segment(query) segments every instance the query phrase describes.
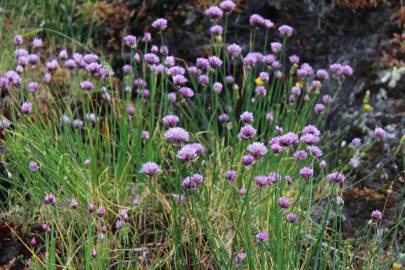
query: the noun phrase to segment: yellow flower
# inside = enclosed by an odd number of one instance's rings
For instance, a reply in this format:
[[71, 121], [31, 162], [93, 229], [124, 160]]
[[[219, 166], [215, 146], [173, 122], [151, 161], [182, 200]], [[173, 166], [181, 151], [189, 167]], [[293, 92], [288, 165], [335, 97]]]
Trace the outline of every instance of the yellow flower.
[[258, 76], [255, 80], [256, 85], [260, 86], [264, 84], [263, 80], [259, 77]]
[[393, 263], [392, 268], [392, 269], [396, 270], [400, 270], [402, 265], [399, 263]]
[[296, 82], [296, 86], [300, 88], [303, 88], [304, 87], [304, 83], [300, 81], [298, 82]]
[[372, 106], [370, 104], [366, 103], [362, 105], [364, 106], [363, 107], [364, 111], [368, 111], [372, 110]]

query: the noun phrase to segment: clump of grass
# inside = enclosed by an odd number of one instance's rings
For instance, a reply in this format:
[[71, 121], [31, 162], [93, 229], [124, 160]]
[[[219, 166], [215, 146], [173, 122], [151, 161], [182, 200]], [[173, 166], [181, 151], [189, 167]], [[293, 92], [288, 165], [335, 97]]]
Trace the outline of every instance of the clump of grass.
[[[210, 57], [196, 59], [195, 65], [190, 65], [171, 55], [165, 44], [164, 32], [168, 22], [161, 17], [152, 24], [155, 33], [145, 33], [144, 37], [125, 36], [123, 50], [130, 50], [132, 60], [123, 66], [123, 78], [118, 85], [113, 72], [103, 58], [93, 53], [84, 54], [63, 50], [43, 60], [41, 40], [28, 41], [20, 36], [15, 36], [14, 69], [3, 73], [0, 79], [1, 90], [9, 94], [10, 115], [0, 121], [8, 152], [3, 155], [8, 174], [3, 180], [10, 183], [8, 202], [11, 212], [17, 204], [19, 212], [9, 219], [26, 225], [26, 232], [38, 225], [43, 231], [26, 245], [31, 246], [33, 268], [55, 269], [59, 267], [87, 269], [142, 267], [169, 269], [217, 268], [222, 269], [353, 269], [357, 266], [383, 268], [392, 262], [383, 259], [380, 252], [383, 242], [375, 239], [385, 209], [378, 209], [370, 214], [370, 221], [351, 239], [341, 239], [343, 193], [345, 180], [357, 166], [364, 146], [357, 137], [347, 147], [353, 152], [352, 160], [337, 160], [341, 133], [332, 134], [323, 130], [326, 112], [331, 107], [344, 79], [352, 75], [351, 66], [339, 64], [315, 71], [308, 63], [300, 63], [299, 57], [285, 54], [294, 29], [285, 24], [275, 29], [273, 22], [255, 14], [251, 16], [251, 45], [246, 49], [226, 40], [227, 18], [234, 8], [233, 1], [222, 1], [219, 7], [211, 7], [204, 13], [213, 21]], [[383, 128], [376, 128], [373, 135], [378, 144], [388, 136]], [[256, 35], [271, 35], [275, 38], [271, 43], [256, 44]], [[332, 95], [320, 95], [322, 85], [328, 85]], [[366, 243], [359, 252], [357, 242]], [[315, 207], [323, 210], [317, 216]]]

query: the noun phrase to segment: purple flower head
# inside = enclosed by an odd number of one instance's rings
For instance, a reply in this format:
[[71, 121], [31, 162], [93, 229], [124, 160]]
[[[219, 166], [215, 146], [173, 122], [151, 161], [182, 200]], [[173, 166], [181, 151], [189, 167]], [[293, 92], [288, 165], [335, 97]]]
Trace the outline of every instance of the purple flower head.
[[299, 96], [301, 93], [301, 89], [297, 86], [293, 86], [291, 89], [291, 93], [296, 96]]
[[0, 130], [9, 128], [11, 124], [11, 123], [7, 118], [1, 117], [0, 118]]
[[38, 64], [40, 60], [38, 55], [36, 54], [29, 54], [28, 57], [28, 61], [31, 65], [35, 66], [34, 65]]
[[222, 65], [222, 61], [219, 57], [215, 56], [209, 56], [208, 60], [210, 67], [215, 68], [213, 69], [220, 67]]
[[166, 56], [164, 62], [165, 65], [169, 67], [173, 67], [174, 68], [169, 69], [168, 72], [169, 75], [180, 74], [184, 75], [185, 71], [184, 68], [178, 66], [174, 67], [172, 66], [175, 66], [176, 62], [175, 57], [173, 56]]
[[256, 134], [256, 129], [254, 128], [250, 125], [245, 125], [245, 126], [241, 128], [239, 134], [238, 133], [238, 138], [241, 140], [247, 140], [253, 138]]
[[64, 67], [68, 68], [69, 69], [73, 69], [77, 67], [77, 66], [76, 62], [72, 59], [69, 59], [64, 62]]
[[29, 165], [28, 163], [28, 169], [32, 172], [38, 171], [39, 169], [39, 164], [37, 162], [33, 161], [31, 161]]
[[148, 162], [143, 164], [140, 170], [140, 173], [150, 176], [152, 176], [157, 175], [161, 173], [161, 170], [159, 165], [153, 162]]
[[232, 44], [227, 47], [227, 51], [230, 55], [234, 57], [235, 56], [237, 56], [241, 54], [242, 52], [242, 48], [238, 45], [234, 43]]
[[147, 43], [151, 41], [152, 40], [152, 36], [150, 32], [144, 32], [144, 34], [142, 40], [143, 42]]
[[310, 151], [313, 156], [318, 158], [322, 156], [323, 155], [322, 150], [318, 147], [313, 145], [309, 147]]
[[126, 75], [132, 72], [133, 70], [132, 66], [130, 65], [124, 65], [122, 68], [124, 74]]
[[321, 80], [325, 80], [329, 79], [329, 75], [327, 71], [328, 70], [322, 69], [318, 69], [320, 70], [317, 70], [316, 74], [317, 78], [319, 78]]
[[58, 61], [56, 59], [52, 59], [54, 60], [51, 60], [45, 63], [46, 68], [51, 71], [56, 69], [58, 66]]
[[156, 20], [152, 23], [152, 27], [160, 31], [162, 31], [167, 28], [167, 20], [163, 18], [160, 18]]
[[278, 29], [280, 33], [281, 36], [285, 37], [289, 37], [293, 34], [294, 30], [291, 26], [285, 25], [283, 25], [278, 28]]
[[279, 137], [279, 142], [281, 146], [289, 146], [294, 145], [297, 141], [298, 143], [298, 135], [296, 133], [292, 132], [288, 132], [288, 133], [283, 135]]
[[247, 191], [248, 190], [244, 187], [242, 187], [239, 192], [239, 195], [242, 196], [246, 195]]
[[87, 209], [89, 213], [93, 213], [95, 209], [95, 206], [91, 201], [88, 205]]
[[349, 165], [350, 163], [351, 167], [356, 168], [359, 166], [359, 160], [355, 158], [354, 158], [350, 159]]
[[187, 68], [187, 71], [192, 75], [196, 75], [198, 72], [198, 68], [195, 66], [191, 66]]
[[304, 150], [300, 150], [294, 153], [294, 157], [298, 160], [302, 160], [307, 158], [307, 152]]
[[228, 84], [232, 84], [234, 81], [234, 77], [231, 75], [229, 75], [225, 77], [225, 82]]
[[144, 80], [140, 78], [135, 78], [133, 82], [134, 86], [141, 88], [146, 86], [146, 82]]
[[28, 114], [31, 113], [32, 109], [32, 103], [28, 102], [23, 102], [21, 106], [21, 109], [24, 114]]
[[292, 178], [291, 177], [287, 175], [286, 177], [285, 175], [285, 180], [288, 185], [292, 184]]
[[29, 55], [27, 50], [23, 48], [18, 48], [14, 51], [14, 56], [17, 58], [22, 57], [26, 56], [25, 57]]
[[266, 155], [268, 151], [268, 150], [264, 144], [259, 142], [255, 142], [251, 144], [247, 147], [247, 151], [256, 159], [257, 159]]
[[335, 63], [331, 65], [329, 66], [331, 67], [329, 67], [332, 73], [338, 74], [336, 75], [342, 74], [342, 70], [343, 66], [341, 64]]
[[270, 20], [269, 19], [265, 19], [264, 22], [264, 26], [268, 29], [270, 29], [274, 27], [274, 23]]
[[16, 72], [12, 70], [8, 70], [4, 75], [4, 76], [8, 81], [8, 85], [12, 85], [16, 87], [19, 87], [21, 84], [21, 79], [20, 75]]
[[150, 91], [147, 89], [143, 89], [145, 90], [141, 91], [143, 95], [144, 98], [146, 99], [150, 97]]
[[304, 168], [300, 169], [299, 173], [301, 177], [305, 178], [306, 180], [313, 176], [313, 169], [312, 169], [308, 167], [302, 167]]
[[193, 144], [187, 144], [182, 147], [178, 152], [176, 156], [181, 160], [184, 162], [187, 162], [196, 158], [197, 156], [205, 151], [205, 149], [201, 144], [197, 143]]
[[361, 139], [356, 137], [352, 139], [351, 144], [355, 147], [359, 147], [362, 143]]
[[180, 95], [184, 98], [190, 98], [194, 96], [194, 92], [191, 88], [185, 87], [181, 87], [179, 90]]
[[222, 35], [223, 31], [223, 27], [219, 25], [213, 25], [210, 29], [211, 34], [216, 35]]
[[288, 56], [288, 60], [290, 60], [290, 63], [293, 64], [298, 64], [300, 62], [300, 58], [296, 55], [295, 54], [291, 55], [289, 58]]
[[91, 164], [91, 159], [89, 158], [87, 158], [84, 162], [85, 166], [89, 167], [88, 166]]
[[144, 61], [147, 62], [147, 63], [152, 65], [153, 64], [158, 64], [160, 60], [159, 61], [159, 57], [156, 54], [152, 53], [146, 53], [144, 56]]
[[229, 121], [229, 117], [228, 115], [224, 113], [224, 114], [219, 115], [218, 118], [218, 119], [220, 123], [227, 123]]
[[278, 203], [281, 208], [288, 208], [290, 206], [290, 202], [287, 198], [283, 197], [281, 197], [278, 199]]
[[82, 120], [78, 119], [74, 119], [73, 124], [74, 127], [78, 128], [82, 128], [84, 126], [84, 122]]
[[298, 219], [298, 216], [294, 213], [289, 213], [286, 217], [287, 221], [291, 223], [295, 223]]
[[68, 58], [68, 53], [66, 49], [62, 49], [62, 51], [61, 49], [58, 55], [59, 58], [64, 59]]
[[96, 248], [93, 248], [91, 254], [91, 255], [94, 259], [97, 255], [97, 253]]
[[259, 75], [260, 79], [265, 82], [269, 81], [270, 78], [268, 73], [266, 72], [261, 72]]
[[22, 45], [23, 43], [23, 39], [21, 35], [16, 35], [13, 40], [14, 42], [14, 44], [18, 45]]
[[276, 172], [272, 172], [267, 176], [268, 180], [268, 183], [271, 184], [275, 183], [276, 182], [280, 182], [281, 180], [281, 175]]
[[384, 139], [386, 136], [386, 131], [382, 128], [375, 128], [374, 133], [374, 134], [377, 138]]
[[44, 198], [44, 203], [46, 204], [55, 205], [56, 203], [56, 199], [55, 195], [51, 193], [47, 193]]
[[34, 38], [32, 42], [32, 46], [35, 48], [39, 48], [43, 46], [43, 42], [42, 39], [38, 38]]
[[248, 68], [252, 68], [257, 62], [257, 58], [250, 54], [248, 54], [243, 60], [244, 65]]
[[320, 162], [320, 166], [321, 168], [325, 168], [327, 165], [326, 161], [325, 160], [321, 160]]
[[261, 16], [257, 14], [252, 14], [250, 17], [249, 22], [251, 26], [258, 27], [264, 27], [265, 25], [265, 19]]
[[283, 132], [283, 128], [280, 126], [276, 126], [275, 128], [275, 132], [278, 134], [282, 134]]
[[150, 137], [150, 133], [148, 131], [144, 130], [141, 132], [141, 139], [144, 140], [151, 138]]
[[44, 82], [48, 83], [51, 82], [52, 77], [51, 73], [48, 72], [44, 74], [44, 79], [43, 77]]
[[182, 85], [186, 84], [188, 80], [187, 81], [186, 77], [180, 74], [178, 75], [174, 75], [172, 78], [174, 84], [178, 85]]
[[255, 163], [256, 159], [252, 156], [250, 155], [246, 155], [242, 157], [242, 161], [243, 165], [248, 166], [249, 166]]
[[184, 190], [190, 192], [196, 192], [198, 187], [203, 181], [203, 176], [199, 174], [195, 174], [191, 176], [184, 179], [183, 180], [181, 184]]
[[207, 85], [209, 82], [209, 77], [207, 75], [203, 74], [199, 76], [198, 81], [199, 83], [203, 85]]
[[342, 184], [345, 180], [345, 175], [344, 177], [343, 173], [339, 172], [333, 172], [327, 175], [327, 180], [331, 182], [334, 182]]
[[125, 208], [121, 208], [119, 212], [120, 212], [120, 215], [124, 221], [128, 221], [128, 217], [129, 219], [127, 211]]
[[274, 61], [275, 63], [276, 59], [276, 56], [272, 54], [267, 54], [269, 55], [265, 55], [264, 58], [264, 62], [268, 65], [272, 65]]
[[343, 75], [350, 76], [354, 75], [353, 74], [353, 70], [349, 65], [345, 65], [342, 67], [342, 71]]
[[236, 4], [233, 1], [229, 0], [226, 0], [222, 1], [219, 5], [219, 7], [225, 12], [231, 12], [236, 8]]
[[300, 141], [306, 144], [311, 145], [312, 145], [318, 142], [319, 141], [319, 137], [310, 133], [306, 134], [305, 134], [301, 136]]
[[382, 219], [382, 215], [381, 211], [377, 210], [373, 210], [375, 211], [372, 211], [371, 217], [376, 220], [380, 220]]
[[162, 121], [165, 126], [166, 125], [174, 127], [175, 126], [179, 123], [180, 120], [179, 119], [176, 115], [167, 115], [162, 118]]
[[265, 96], [267, 92], [266, 88], [263, 86], [257, 86], [255, 90], [256, 94], [260, 96]]
[[259, 175], [254, 177], [254, 180], [257, 186], [258, 185], [259, 187], [263, 187], [269, 184], [269, 181], [268, 176]]
[[85, 54], [82, 59], [86, 64], [95, 63], [99, 61], [99, 56], [95, 54], [91, 53], [89, 54]]
[[323, 95], [322, 98], [322, 102], [325, 104], [329, 104], [331, 102], [332, 98], [330, 95]]
[[176, 101], [177, 97], [176, 98], [176, 93], [172, 92], [173, 93], [168, 93], [167, 97], [170, 102], [174, 103]]
[[166, 45], [162, 45], [160, 48], [160, 50], [159, 50], [162, 55], [167, 55], [169, 53], [169, 49]]
[[29, 84], [28, 82], [27, 88], [29, 92], [35, 92], [39, 87], [39, 83], [35, 82], [30, 82]]
[[273, 53], [277, 53], [281, 51], [282, 47], [282, 44], [278, 42], [273, 42], [270, 44], [271, 48], [271, 49]]
[[323, 104], [319, 103], [315, 105], [314, 108], [314, 112], [318, 114], [322, 113], [324, 111], [325, 107]]
[[127, 109], [126, 108], [127, 113], [129, 116], [133, 116], [135, 113], [135, 108], [133, 104], [131, 103], [132, 104], [128, 104]]
[[247, 255], [245, 252], [239, 252], [235, 255], [234, 259], [235, 263], [239, 264], [246, 259]]
[[201, 69], [207, 69], [209, 67], [209, 63], [208, 59], [204, 58], [197, 58], [196, 62], [196, 66]]
[[226, 171], [224, 175], [225, 179], [226, 179], [232, 182], [233, 181], [236, 179], [237, 175], [236, 171], [232, 170], [227, 170], [229, 171]]
[[89, 72], [94, 74], [99, 72], [102, 67], [103, 66], [97, 63], [93, 62], [94, 63], [89, 63], [89, 64], [85, 66], [85, 70]]
[[171, 128], [167, 131], [164, 134], [165, 139], [172, 144], [176, 146], [188, 141], [189, 141], [189, 133], [185, 130], [182, 128], [178, 127], [174, 127], [172, 128]]
[[88, 81], [83, 81], [79, 83], [81, 84], [80, 85], [81, 89], [89, 91], [93, 89], [94, 88], [94, 84], [92, 82]]
[[254, 119], [253, 114], [253, 113], [247, 111], [243, 113], [240, 116], [240, 120], [244, 123], [252, 123]]
[[273, 121], [273, 116], [272, 112], [268, 112], [266, 115], [266, 121], [270, 123]]
[[101, 205], [98, 207], [97, 214], [100, 218], [104, 216], [105, 214], [105, 208]]
[[117, 219], [116, 224], [115, 222], [115, 227], [117, 231], [122, 227], [123, 223], [124, 222], [120, 219]]
[[211, 6], [205, 11], [205, 15], [210, 18], [213, 19], [218, 19], [222, 18], [223, 14], [223, 12], [219, 7], [215, 6]]
[[264, 232], [261, 232], [257, 233], [255, 237], [256, 237], [257, 240], [262, 241], [267, 241], [269, 237], [268, 233], [263, 231]]
[[281, 145], [274, 143], [276, 144], [272, 144], [271, 147], [271, 149], [273, 153], [277, 154], [281, 152], [282, 152], [283, 148]]
[[223, 87], [222, 83], [218, 82], [216, 82], [213, 84], [213, 88], [214, 92], [218, 93], [219, 95], [221, 92]]

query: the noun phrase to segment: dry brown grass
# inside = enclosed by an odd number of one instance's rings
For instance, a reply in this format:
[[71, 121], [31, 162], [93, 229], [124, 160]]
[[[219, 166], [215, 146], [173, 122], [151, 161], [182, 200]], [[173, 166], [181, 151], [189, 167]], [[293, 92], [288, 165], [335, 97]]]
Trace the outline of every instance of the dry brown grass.
[[383, 0], [338, 0], [338, 3], [341, 5], [348, 7], [354, 12], [362, 8], [370, 7], [374, 7], [383, 2]]

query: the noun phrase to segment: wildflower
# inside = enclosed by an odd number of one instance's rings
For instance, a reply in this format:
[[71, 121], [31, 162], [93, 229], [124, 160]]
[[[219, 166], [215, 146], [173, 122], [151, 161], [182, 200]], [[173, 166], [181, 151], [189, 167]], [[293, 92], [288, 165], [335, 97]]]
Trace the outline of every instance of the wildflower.
[[248, 152], [256, 159], [260, 158], [267, 154], [268, 150], [264, 144], [259, 142], [255, 142], [251, 144], [247, 147]]
[[197, 58], [196, 62], [196, 66], [201, 69], [207, 69], [209, 67], [209, 63], [208, 59], [204, 58]]
[[23, 43], [23, 39], [21, 35], [16, 35], [13, 40], [14, 42], [14, 44], [18, 45], [22, 45]]
[[307, 133], [309, 134], [305, 134], [300, 137], [300, 142], [307, 143], [305, 144], [311, 145], [317, 143], [319, 141], [319, 137], [313, 134]]
[[293, 86], [291, 89], [291, 93], [295, 96], [299, 96], [301, 93], [301, 89], [297, 86]]
[[285, 180], [288, 185], [292, 184], [292, 178], [291, 177], [287, 175], [286, 177], [285, 175]]
[[11, 123], [7, 118], [1, 117], [0, 118], [0, 130], [5, 129], [10, 127]]
[[232, 84], [234, 81], [234, 77], [231, 75], [229, 75], [225, 77], [225, 82], [228, 84]]
[[174, 127], [172, 128], [171, 128], [167, 131], [164, 134], [165, 139], [174, 145], [178, 145], [185, 142], [189, 140], [189, 133], [185, 130], [182, 128], [178, 127]]
[[324, 111], [325, 107], [323, 104], [319, 103], [315, 105], [314, 108], [314, 112], [318, 114], [322, 113]]
[[231, 12], [236, 8], [236, 4], [233, 1], [229, 0], [226, 0], [222, 1], [219, 5], [219, 6], [223, 11], [227, 12]]
[[275, 183], [277, 180], [277, 182], [281, 181], [281, 176], [276, 172], [272, 172], [267, 176], [268, 180], [268, 183], [271, 184]]
[[356, 168], [359, 166], [359, 160], [355, 158], [351, 158], [349, 163], [351, 167]]
[[64, 62], [64, 67], [68, 68], [69, 69], [73, 69], [77, 67], [77, 66], [76, 62], [72, 59], [69, 59]]
[[219, 57], [215, 56], [210, 56], [208, 59], [208, 60], [210, 67], [215, 68], [217, 68], [221, 66], [222, 65], [222, 61]]
[[254, 177], [254, 180], [257, 186], [258, 185], [259, 187], [263, 187], [269, 184], [269, 181], [267, 176], [259, 175]]
[[236, 171], [232, 170], [227, 170], [229, 171], [226, 171], [224, 175], [225, 179], [226, 179], [232, 182], [236, 179], [237, 174]]
[[201, 75], [200, 75], [198, 80], [200, 84], [205, 85], [207, 85], [209, 82], [209, 77], [207, 75], [203, 74]]
[[342, 197], [341, 196], [337, 196], [336, 201], [337, 204], [339, 205], [343, 205], [344, 203], [344, 201]]
[[134, 86], [139, 87], [139, 88], [144, 87], [146, 86], [146, 82], [142, 79], [141, 78], [137, 78], [136, 80], [135, 78], [133, 82]]
[[269, 237], [268, 233], [263, 231], [264, 232], [260, 232], [255, 235], [257, 236], [255, 236], [257, 240], [263, 241], [267, 241]]
[[212, 6], [206, 10], [205, 13], [206, 16], [212, 19], [218, 19], [222, 18], [223, 14], [223, 12], [219, 7], [215, 6]]
[[51, 73], [48, 72], [44, 74], [44, 79], [43, 77], [44, 82], [48, 83], [51, 82], [52, 77]]
[[273, 42], [270, 44], [272, 52], [274, 53], [278, 53], [280, 52], [282, 48], [282, 44], [278, 42]]
[[123, 223], [121, 219], [117, 219], [116, 224], [115, 222], [115, 227], [117, 231], [122, 227]]
[[325, 80], [329, 79], [329, 75], [327, 71], [324, 69], [320, 69], [318, 70], [317, 70], [316, 74], [317, 78], [319, 78], [321, 80]]
[[159, 50], [161, 54], [166, 55], [169, 53], [169, 48], [167, 46], [163, 45], [159, 48], [161, 49]]
[[40, 167], [38, 163], [33, 161], [29, 163], [28, 167], [31, 172], [33, 172], [39, 170], [39, 166]]
[[205, 151], [205, 149], [201, 144], [197, 143], [193, 144], [188, 144], [183, 146], [178, 152], [176, 156], [181, 160], [184, 162], [187, 162], [197, 157], [197, 156]]
[[152, 27], [159, 30], [160, 31], [162, 31], [167, 28], [167, 20], [163, 18], [160, 18], [156, 20], [152, 23]]
[[82, 128], [84, 126], [84, 122], [82, 120], [78, 119], [74, 119], [73, 124], [74, 127], [78, 128]]
[[366, 112], [371, 110], [372, 108], [372, 106], [370, 104], [366, 103], [364, 104], [363, 105], [364, 112], [365, 110]]
[[27, 114], [31, 113], [32, 109], [32, 103], [28, 102], [23, 102], [22, 106], [21, 104], [21, 109], [23, 113]]
[[243, 165], [248, 166], [254, 164], [256, 160], [255, 159], [253, 156], [249, 155], [246, 155], [242, 157], [242, 161]]
[[159, 63], [159, 58], [156, 54], [152, 53], [145, 53], [144, 57], [143, 55], [143, 60], [145, 60], [145, 62], [151, 65], [155, 65]]
[[199, 174], [195, 174], [193, 175], [184, 179], [183, 180], [181, 184], [183, 188], [185, 191], [196, 192], [198, 187], [203, 181], [203, 176]]
[[327, 164], [325, 160], [321, 160], [320, 162], [320, 166], [321, 168], [325, 168]]
[[313, 156], [318, 158], [322, 156], [322, 154], [323, 154], [321, 149], [319, 147], [315, 146], [310, 146], [309, 148], [311, 153]]
[[256, 93], [260, 96], [265, 96], [267, 92], [266, 88], [263, 86], [257, 86], [255, 90]]
[[179, 74], [180, 75], [176, 75], [172, 77], [173, 83], [177, 85], [182, 85], [186, 84], [188, 80], [184, 76]]
[[283, 128], [279, 126], [276, 126], [275, 128], [275, 132], [278, 134], [282, 134], [283, 132]]
[[374, 133], [374, 134], [377, 138], [384, 139], [386, 135], [386, 133], [384, 129], [380, 128], [375, 128]]
[[216, 82], [213, 84], [213, 88], [214, 92], [218, 93], [219, 94], [221, 93], [223, 86], [220, 82]]
[[332, 98], [331, 97], [330, 95], [323, 95], [322, 97], [322, 101], [325, 105], [326, 104], [330, 103]]
[[128, 65], [124, 65], [122, 68], [124, 74], [126, 75], [132, 72], [133, 68], [132, 70], [132, 66]]
[[392, 269], [395, 270], [400, 270], [402, 266], [400, 263], [396, 262], [392, 264]]
[[84, 81], [80, 83], [80, 87], [84, 90], [87, 90], [88, 91], [93, 89], [94, 88], [94, 84], [92, 82], [88, 81]]
[[43, 46], [43, 41], [39, 38], [34, 38], [32, 42], [32, 46], [35, 48], [39, 48]]
[[342, 67], [342, 71], [343, 75], [349, 76], [353, 75], [353, 70], [349, 65], [345, 65]]
[[70, 205], [72, 209], [77, 209], [78, 205], [78, 201], [77, 203], [76, 199], [72, 198], [70, 202]]
[[281, 146], [291, 146], [298, 142], [298, 135], [296, 133], [292, 132], [288, 132], [287, 134], [283, 135], [279, 138], [279, 142]]
[[247, 254], [244, 252], [239, 252], [235, 255], [234, 259], [235, 263], [239, 264], [240, 263], [244, 260], [246, 259]]
[[331, 182], [334, 182], [338, 183], [343, 184], [345, 180], [345, 175], [344, 177], [343, 173], [339, 172], [333, 172], [327, 175], [327, 180]]
[[218, 118], [219, 122], [224, 123], [228, 122], [229, 121], [229, 117], [228, 115], [224, 113], [224, 114], [219, 115]]
[[274, 23], [270, 20], [269, 19], [265, 19], [264, 22], [264, 26], [268, 29], [270, 29], [274, 27]]
[[239, 191], [240, 196], [242, 196], [246, 195], [247, 191], [248, 190], [244, 187], [242, 187]]
[[222, 35], [223, 31], [223, 30], [222, 26], [218, 25], [213, 25], [210, 29], [211, 34], [216, 35]]
[[129, 219], [127, 211], [125, 208], [121, 208], [120, 211], [120, 215], [124, 221], [128, 221], [128, 217]]
[[165, 125], [172, 126], [172, 127], [176, 126], [179, 122], [180, 121], [179, 118], [175, 115], [167, 115], [162, 118], [162, 123]]
[[284, 197], [280, 197], [278, 200], [278, 203], [281, 208], [288, 208], [290, 205], [290, 203], [288, 199]]
[[30, 242], [32, 246], [35, 246], [37, 242], [36, 243], [36, 239], [37, 238], [33, 237]]
[[54, 59], [45, 63], [46, 68], [51, 71], [56, 69], [58, 67], [58, 63], [56, 59]]
[[173, 93], [168, 93], [168, 95], [167, 96], [169, 101], [173, 103], [174, 102], [175, 102], [177, 98], [176, 97], [176, 93], [172, 92]]
[[242, 52], [242, 48], [238, 45], [234, 43], [230, 45], [227, 48], [227, 52], [233, 57], [239, 56]]
[[351, 143], [354, 147], [358, 147], [360, 146], [362, 142], [360, 138], [355, 137], [355, 138], [352, 139]]
[[105, 214], [105, 208], [101, 205], [98, 207], [97, 214], [100, 218], [104, 216]]
[[306, 158], [307, 158], [307, 152], [305, 150], [302, 150], [298, 151], [294, 153], [294, 157], [298, 160], [302, 160]]
[[265, 19], [261, 16], [257, 14], [252, 14], [250, 17], [249, 21], [251, 26], [258, 27], [264, 27], [265, 25]]
[[144, 130], [141, 132], [141, 139], [145, 140], [150, 138], [150, 133], [148, 131]]
[[55, 205], [56, 203], [56, 199], [55, 195], [51, 193], [47, 193], [44, 198], [44, 203], [46, 204]]
[[313, 176], [313, 169], [312, 169], [308, 167], [303, 167], [299, 172], [300, 176], [301, 176], [307, 180], [311, 177]]
[[376, 220], [381, 220], [382, 218], [382, 213], [378, 210], [374, 210], [371, 215], [372, 218]]
[[[167, 56], [164, 61], [164, 64], [167, 66], [172, 67], [175, 66], [176, 62], [175, 64], [175, 58], [172, 56]], [[185, 71], [184, 68], [176, 66], [177, 67], [174, 67], [176, 71], [177, 69], [180, 75], [181, 74], [183, 75]], [[169, 73], [168, 71], [169, 75], [173, 74], [173, 72], [172, 72]]]
[[290, 37], [293, 33], [294, 29], [290, 26], [286, 25], [283, 25], [278, 28], [278, 29], [280, 33], [281, 36], [284, 37]]
[[253, 113], [247, 111], [243, 113], [240, 116], [240, 120], [245, 123], [252, 123], [254, 119], [253, 117]]
[[298, 64], [300, 60], [298, 56], [296, 55], [292, 55], [288, 57], [290, 58], [289, 59], [290, 63], [294, 64]]
[[272, 143], [271, 148], [273, 152], [273, 153], [277, 154], [281, 152], [283, 149], [283, 147], [281, 145], [277, 144], [273, 144]]
[[252, 125], [245, 125], [245, 126], [241, 128], [239, 134], [238, 133], [238, 138], [242, 140], [247, 140], [253, 138], [256, 134], [256, 129], [251, 126]]
[[88, 205], [88, 209], [87, 207], [89, 213], [93, 213], [95, 209], [95, 207], [93, 203], [91, 201]]
[[286, 217], [287, 221], [291, 223], [295, 223], [298, 219], [297, 215], [294, 213], [289, 213]]
[[273, 120], [273, 116], [272, 112], [268, 112], [266, 115], [266, 121], [271, 123]]
[[94, 259], [97, 255], [97, 252], [95, 248], [93, 248], [91, 254]]
[[140, 173], [150, 176], [157, 175], [161, 173], [161, 170], [159, 165], [153, 162], [148, 162], [143, 164], [140, 170]]

